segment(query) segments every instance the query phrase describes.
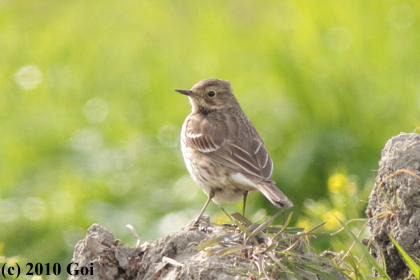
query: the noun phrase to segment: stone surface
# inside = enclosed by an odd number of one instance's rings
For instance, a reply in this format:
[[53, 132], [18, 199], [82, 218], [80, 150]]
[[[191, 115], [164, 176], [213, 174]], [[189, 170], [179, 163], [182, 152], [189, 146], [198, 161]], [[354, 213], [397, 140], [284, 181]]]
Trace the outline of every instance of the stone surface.
[[[95, 224], [89, 228], [85, 239], [78, 242], [73, 255], [72, 262], [77, 263], [79, 269], [84, 266], [93, 269], [93, 275], [77, 275], [69, 276], [68, 280], [84, 279], [127, 279], [150, 280], [156, 279], [165, 280], [188, 280], [192, 279], [203, 280], [247, 280], [265, 279], [258, 267], [257, 262], [262, 262], [263, 257], [268, 261], [272, 260], [266, 256], [259, 255], [266, 247], [266, 243], [248, 245], [247, 248], [254, 246], [253, 255], [246, 258], [243, 249], [243, 233], [232, 227], [226, 226], [210, 225], [196, 229], [190, 230], [191, 225], [187, 225], [184, 229], [166, 235], [146, 246], [142, 245], [137, 248], [130, 248], [114, 240], [114, 236], [102, 226]], [[339, 279], [347, 279], [344, 274], [337, 271], [331, 264], [329, 260], [311, 252], [304, 252], [301, 246], [295, 246], [293, 252], [286, 253], [293, 257], [288, 261], [301, 262], [307, 265], [311, 264], [322, 272], [333, 275]], [[268, 279], [280, 279], [291, 280], [304, 279], [325, 280], [325, 278], [318, 276], [314, 273], [301, 268], [292, 273], [285, 265], [279, 264], [284, 269], [278, 269], [273, 278], [269, 277]], [[207, 252], [199, 249], [198, 246], [217, 237], [218, 241], [206, 248]], [[222, 256], [219, 253], [225, 250], [239, 247], [240, 250], [234, 253]], [[271, 261], [270, 270], [277, 267]], [[270, 251], [271, 255], [275, 258], [274, 251]], [[291, 242], [300, 241], [294, 238]], [[303, 239], [298, 243], [303, 245]], [[289, 246], [282, 246], [284, 250]], [[211, 250], [214, 254], [207, 253]]]
[[[366, 213], [369, 219], [368, 224], [370, 226], [372, 243], [371, 252], [381, 264], [381, 255], [378, 250], [382, 251], [386, 262], [387, 272], [392, 279], [405, 279], [409, 274], [409, 270], [402, 258], [388, 236], [391, 235], [412, 258], [420, 258], [420, 139], [420, 135], [412, 133], [402, 133], [388, 140], [388, 141], [383, 149], [375, 185], [370, 195]], [[417, 279], [413, 276], [407, 279]], [[375, 276], [378, 276], [377, 272], [373, 272]]]
[[78, 264], [78, 268], [85, 266], [89, 268], [93, 266], [94, 275], [78, 275], [70, 276], [68, 280], [85, 279], [142, 279], [146, 280], [159, 279], [165, 280], [182, 279], [215, 279], [228, 280], [239, 279], [232, 271], [249, 266], [251, 261], [239, 256], [226, 256], [222, 258], [197, 249], [197, 245], [218, 236], [231, 233], [229, 229], [212, 226], [202, 230], [191, 230], [187, 227], [177, 232], [171, 233], [161, 238], [144, 248], [129, 248], [122, 244], [117, 244], [112, 234], [100, 225], [94, 224], [89, 228], [85, 239], [78, 242], [73, 255], [72, 262]]

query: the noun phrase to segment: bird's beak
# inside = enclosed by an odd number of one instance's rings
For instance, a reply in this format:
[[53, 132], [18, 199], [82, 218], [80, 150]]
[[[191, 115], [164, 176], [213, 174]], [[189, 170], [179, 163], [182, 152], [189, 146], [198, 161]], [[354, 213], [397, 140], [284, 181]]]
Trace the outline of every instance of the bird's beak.
[[192, 92], [191, 90], [186, 90], [176, 89], [175, 91], [185, 95], [189, 96], [193, 93]]

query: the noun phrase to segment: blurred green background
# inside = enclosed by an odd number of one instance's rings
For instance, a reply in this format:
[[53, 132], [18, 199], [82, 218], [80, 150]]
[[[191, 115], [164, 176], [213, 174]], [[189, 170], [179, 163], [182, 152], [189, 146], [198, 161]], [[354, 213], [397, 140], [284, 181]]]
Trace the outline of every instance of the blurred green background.
[[[19, 256], [30, 262], [68, 263], [75, 245], [92, 223], [101, 223], [127, 245], [134, 246], [136, 240], [125, 226], [132, 223], [144, 241], [156, 238], [167, 232], [177, 230], [196, 216], [207, 198], [187, 174], [179, 147], [179, 135], [182, 123], [191, 109], [187, 98], [173, 91], [176, 87], [188, 89], [199, 80], [214, 77], [230, 80], [239, 102], [262, 136], [274, 162], [274, 180], [294, 203], [294, 223], [312, 223], [309, 211], [334, 201], [328, 190], [334, 190], [334, 183], [352, 186], [350, 193], [356, 197], [350, 206], [357, 210], [343, 213], [346, 219], [364, 217], [365, 202], [373, 183], [375, 169], [386, 140], [402, 131], [411, 132], [419, 125], [420, 55], [420, 1], [255, 1], [243, 0], [221, 1], [40, 1], [2, 0], [0, 5], [0, 239], [6, 256]], [[261, 208], [272, 214], [277, 210], [260, 194], [254, 193], [248, 199], [247, 217], [256, 219]], [[212, 203], [206, 213], [216, 220], [225, 215]], [[241, 210], [241, 203], [223, 206], [229, 212]]]

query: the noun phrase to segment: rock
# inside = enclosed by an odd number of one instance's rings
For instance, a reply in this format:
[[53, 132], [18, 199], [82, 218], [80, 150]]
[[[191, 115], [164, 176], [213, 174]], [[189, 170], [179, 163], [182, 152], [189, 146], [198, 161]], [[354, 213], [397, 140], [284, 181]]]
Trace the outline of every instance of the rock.
[[[314, 270], [334, 276], [338, 279], [347, 279], [345, 275], [332, 265], [328, 259], [312, 252], [304, 252], [304, 240], [285, 233], [277, 236], [279, 241], [269, 239], [262, 233], [243, 245], [243, 232], [232, 226], [210, 225], [191, 230], [189, 225], [177, 232], [168, 234], [158, 239], [147, 246], [142, 245], [138, 248], [130, 248], [114, 240], [114, 236], [102, 226], [95, 224], [89, 228], [85, 239], [78, 242], [73, 255], [72, 262], [78, 264], [77, 268], [86, 267], [92, 270], [92, 275], [84, 275], [80, 273], [69, 276], [68, 280], [85, 279], [102, 279], [175, 280], [182, 279], [213, 280], [266, 279], [261, 268], [268, 269], [269, 279], [283, 279], [287, 280], [304, 279], [325, 280], [326, 278], [315, 275]], [[217, 237], [217, 241], [211, 244], [207, 243], [205, 250], [200, 250], [199, 246]], [[278, 245], [276, 250], [265, 250], [271, 245]], [[223, 251], [232, 249], [229, 253], [222, 256]], [[251, 225], [255, 229], [258, 225]], [[276, 258], [277, 264], [272, 260]], [[286, 264], [281, 264], [284, 259]]]
[[[371, 251], [378, 263], [382, 262], [379, 250], [383, 252], [385, 259], [388, 275], [393, 279], [406, 279], [410, 271], [399, 254], [396, 248], [387, 235], [391, 235], [412, 258], [420, 258], [420, 139], [420, 135], [412, 133], [401, 133], [388, 141], [383, 149], [375, 185], [370, 195], [366, 213], [369, 219], [368, 224], [370, 228], [372, 244]], [[374, 270], [374, 276], [379, 277], [378, 273]], [[413, 275], [409, 279], [416, 279]]]
[[93, 275], [71, 275], [68, 280], [85, 279], [142, 279], [146, 280], [159, 279], [212, 279], [231, 280], [238, 279], [233, 271], [249, 266], [250, 261], [238, 255], [226, 256], [222, 258], [216, 255], [212, 255], [197, 249], [197, 245], [205, 242], [217, 236], [228, 234], [234, 232], [224, 227], [217, 227], [211, 226], [205, 229], [190, 230], [188, 226], [180, 231], [168, 234], [152, 243], [146, 248], [129, 248], [122, 244], [118, 244], [111, 233], [97, 223], [89, 228], [85, 239], [78, 242], [73, 255], [72, 262], [78, 263], [78, 267], [93, 267]]

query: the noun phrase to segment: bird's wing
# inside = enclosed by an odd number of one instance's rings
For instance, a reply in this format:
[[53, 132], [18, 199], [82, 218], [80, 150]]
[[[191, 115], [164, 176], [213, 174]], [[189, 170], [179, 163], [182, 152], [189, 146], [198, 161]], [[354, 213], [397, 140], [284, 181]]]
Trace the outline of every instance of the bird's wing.
[[253, 126], [247, 126], [248, 133], [236, 130], [237, 133], [231, 133], [226, 127], [213, 123], [207, 119], [190, 118], [189, 123], [186, 124], [186, 129], [184, 135], [184, 143], [189, 147], [193, 148], [202, 153], [210, 157], [217, 162], [238, 171], [258, 177], [265, 180], [269, 180], [273, 171], [273, 164], [264, 144]]

